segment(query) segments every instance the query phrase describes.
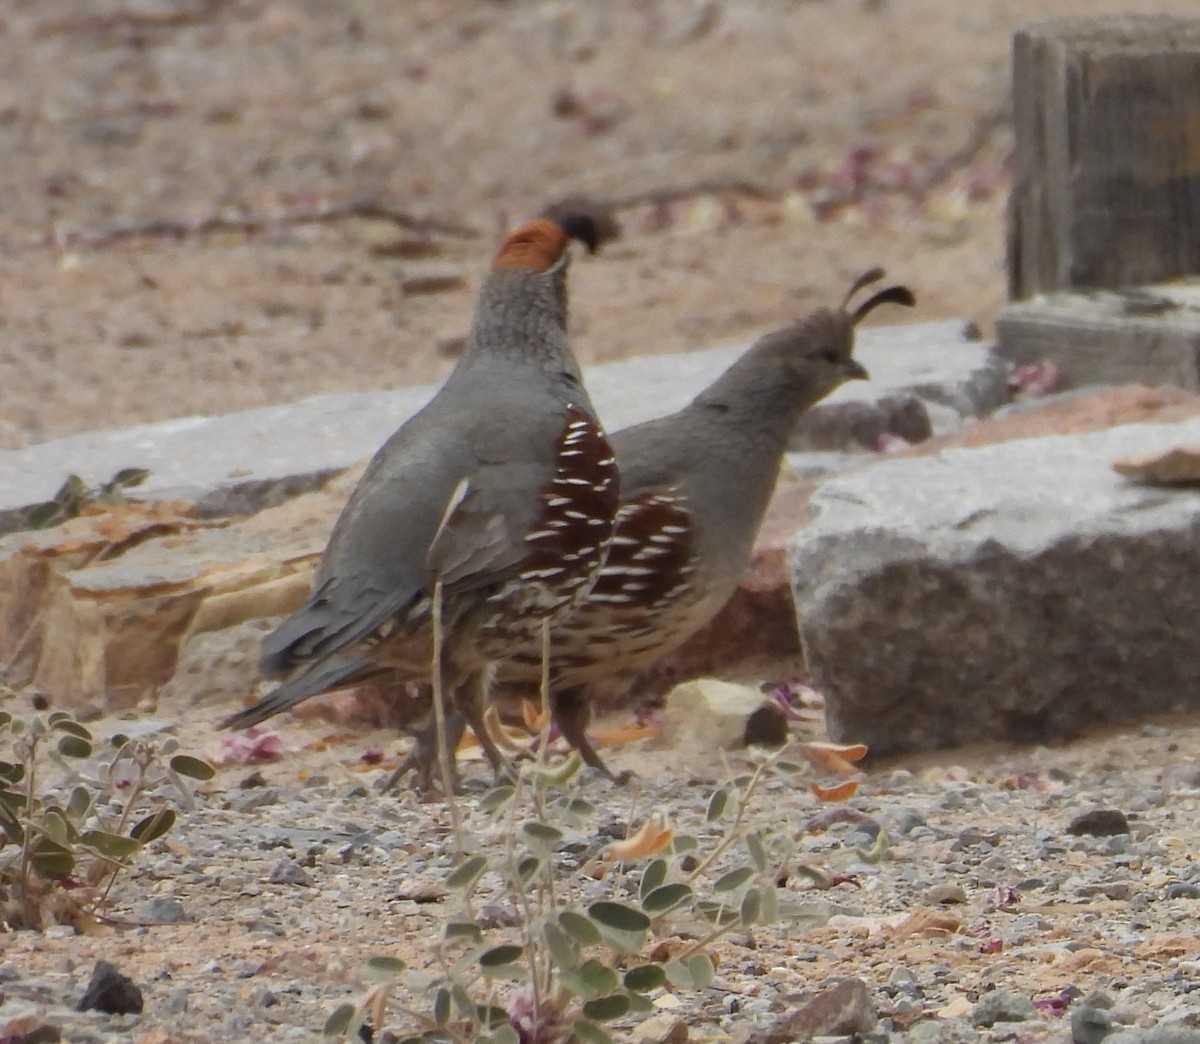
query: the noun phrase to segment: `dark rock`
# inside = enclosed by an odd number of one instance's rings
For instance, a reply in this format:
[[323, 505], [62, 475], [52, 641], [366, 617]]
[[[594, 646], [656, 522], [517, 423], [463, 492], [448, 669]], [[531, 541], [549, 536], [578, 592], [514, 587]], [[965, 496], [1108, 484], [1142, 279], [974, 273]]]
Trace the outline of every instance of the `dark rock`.
[[747, 718], [743, 736], [744, 744], [780, 747], [789, 740], [789, 726], [787, 716], [781, 707], [776, 702], [765, 702]]
[[121, 973], [109, 962], [101, 960], [97, 962], [90, 982], [76, 1009], [80, 1011], [96, 1010], [109, 1014], [134, 1014], [143, 1012], [143, 998], [140, 988], [130, 979]]
[[1105, 837], [1130, 833], [1128, 821], [1124, 813], [1116, 809], [1103, 808], [1090, 810], [1074, 817], [1066, 828], [1066, 833], [1073, 835], [1088, 835]]

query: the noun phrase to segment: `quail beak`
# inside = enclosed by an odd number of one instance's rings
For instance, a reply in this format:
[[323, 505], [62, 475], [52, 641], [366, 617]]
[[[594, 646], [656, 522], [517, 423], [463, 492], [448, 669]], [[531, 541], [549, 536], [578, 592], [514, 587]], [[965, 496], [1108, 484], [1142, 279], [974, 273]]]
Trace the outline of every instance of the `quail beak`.
[[867, 380], [870, 376], [868, 372], [860, 363], [853, 359], [847, 359], [843, 364], [843, 371], [847, 379], [860, 379]]

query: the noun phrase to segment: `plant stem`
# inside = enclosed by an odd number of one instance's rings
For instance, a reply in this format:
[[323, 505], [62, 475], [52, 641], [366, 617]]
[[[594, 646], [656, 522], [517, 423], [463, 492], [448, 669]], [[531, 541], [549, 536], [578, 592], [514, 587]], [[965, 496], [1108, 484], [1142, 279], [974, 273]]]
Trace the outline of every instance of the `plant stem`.
[[687, 877], [687, 883], [693, 882], [727, 850], [738, 838], [740, 828], [746, 816], [750, 800], [760, 781], [770, 761], [762, 761], [756, 768], [743, 794], [740, 796], [737, 813], [733, 822], [724, 837], [705, 859], [700, 862]]
[[455, 842], [455, 854], [461, 858], [465, 852], [460, 815], [453, 783], [452, 761], [454, 754], [448, 748], [445, 697], [443, 682], [443, 660], [444, 638], [442, 625], [443, 581], [439, 578], [434, 583], [432, 603], [433, 648], [432, 653], [432, 688], [439, 763], [445, 796], [451, 819]]

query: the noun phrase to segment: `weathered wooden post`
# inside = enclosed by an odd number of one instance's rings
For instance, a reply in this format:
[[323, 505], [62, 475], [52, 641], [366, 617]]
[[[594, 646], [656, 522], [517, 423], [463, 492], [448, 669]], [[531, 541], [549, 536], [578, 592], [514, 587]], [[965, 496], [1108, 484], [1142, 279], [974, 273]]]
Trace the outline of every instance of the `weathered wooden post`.
[[1013, 58], [1016, 171], [1009, 218], [1008, 270], [1010, 296], [1015, 299], [1065, 288], [1123, 288], [1200, 272], [1200, 17], [1133, 16], [1048, 20], [1024, 25], [1015, 34]]

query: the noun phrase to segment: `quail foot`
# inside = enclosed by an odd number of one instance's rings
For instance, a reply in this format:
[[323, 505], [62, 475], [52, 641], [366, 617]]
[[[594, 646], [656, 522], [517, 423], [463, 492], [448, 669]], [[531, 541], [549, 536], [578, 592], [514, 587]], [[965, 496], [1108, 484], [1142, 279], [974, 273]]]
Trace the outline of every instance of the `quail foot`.
[[[820, 310], [761, 337], [729, 369], [680, 412], [617, 432], [612, 439], [621, 473], [621, 502], [610, 553], [587, 597], [552, 634], [551, 687], [555, 721], [563, 734], [589, 764], [613, 778], [584, 731], [591, 713], [584, 686], [602, 677], [642, 669], [675, 647], [714, 617], [733, 593], [746, 568], [776, 481], [790, 434], [800, 415], [848, 380], [869, 376], [853, 356], [856, 327], [866, 315], [883, 303], [913, 306], [915, 296], [902, 285], [882, 288], [854, 307], [853, 298], [884, 277], [882, 269], [872, 269], [854, 282], [840, 308]], [[537, 684], [541, 667], [541, 649], [530, 643], [512, 653], [500, 667], [499, 679]]]
[[[544, 620], [586, 594], [604, 560], [612, 537], [618, 500], [618, 475], [611, 447], [595, 415], [566, 338], [568, 234], [588, 241], [590, 222], [566, 219], [528, 222], [506, 237], [484, 282], [465, 349], [453, 372], [431, 402], [394, 433], [373, 458], [333, 529], [306, 602], [264, 640], [261, 663], [264, 674], [287, 677], [278, 688], [221, 722], [223, 727], [248, 727], [318, 694], [386, 672], [415, 677], [430, 677], [435, 603], [440, 594], [441, 672], [450, 708], [451, 741], [462, 717], [476, 730], [497, 773], [505, 766], [480, 719], [493, 666], [513, 649], [539, 645]], [[437, 753], [436, 743], [425, 742], [412, 763], [421, 786], [429, 787]]]

